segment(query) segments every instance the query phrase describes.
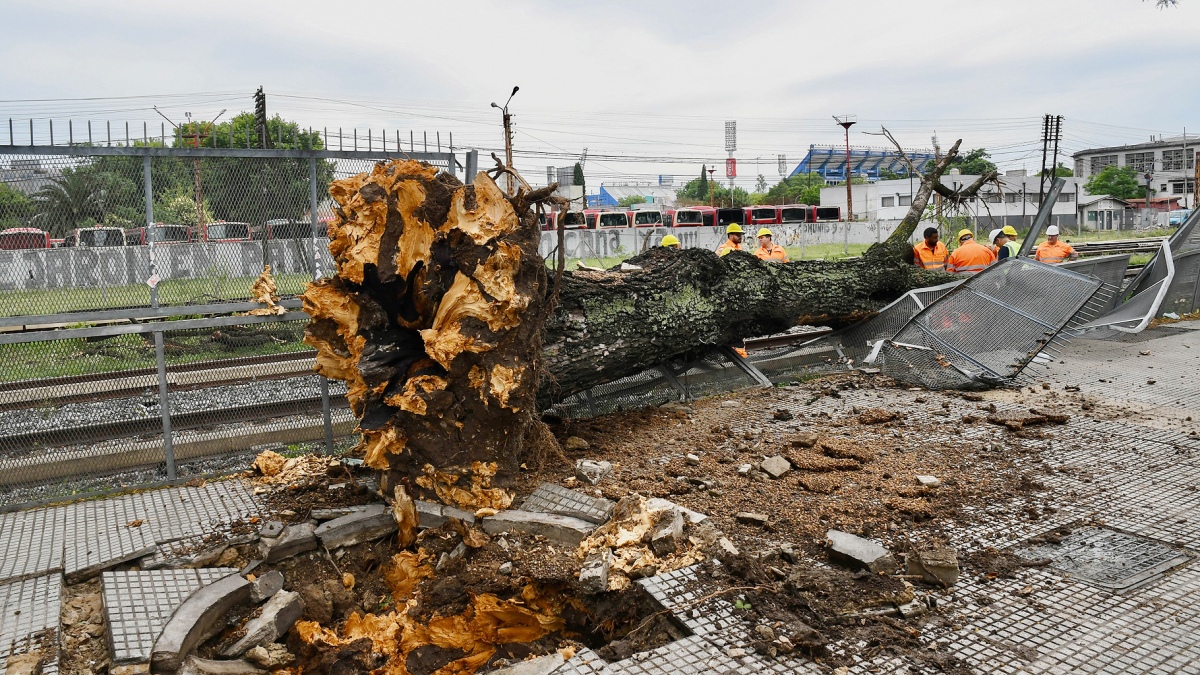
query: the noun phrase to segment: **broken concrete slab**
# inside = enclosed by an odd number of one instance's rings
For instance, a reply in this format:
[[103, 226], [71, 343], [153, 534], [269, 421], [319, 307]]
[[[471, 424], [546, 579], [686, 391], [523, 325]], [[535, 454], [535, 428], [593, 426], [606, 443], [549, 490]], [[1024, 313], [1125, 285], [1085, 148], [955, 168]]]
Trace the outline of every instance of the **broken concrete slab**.
[[415, 505], [417, 513], [419, 529], [435, 529], [441, 527], [451, 518], [456, 518], [468, 525], [474, 525], [476, 520], [473, 513], [454, 507], [431, 502], [416, 500]]
[[181, 667], [184, 660], [199, 644], [213, 635], [221, 628], [228, 613], [236, 607], [249, 601], [251, 584], [239, 575], [230, 575], [195, 592], [175, 610], [155, 642], [150, 657], [152, 673], [174, 673]]
[[266, 563], [271, 564], [314, 549], [318, 544], [314, 526], [309, 523], [301, 523], [288, 526], [280, 536], [272, 539], [264, 538], [261, 541], [262, 552]]
[[216, 660], [204, 659], [194, 656], [190, 656], [178, 672], [179, 675], [254, 675], [263, 674], [267, 672], [244, 660]]
[[587, 521], [562, 515], [516, 510], [506, 510], [482, 519], [482, 529], [489, 534], [498, 534], [508, 532], [515, 532], [542, 536], [560, 545], [576, 546], [595, 529], [595, 525]]
[[907, 573], [911, 575], [920, 575], [925, 581], [948, 588], [956, 584], [959, 576], [959, 566], [956, 551], [952, 548], [940, 547], [932, 549], [915, 551], [907, 556]]
[[252, 583], [250, 597], [252, 602], [258, 603], [272, 597], [282, 589], [284, 584], [284, 578], [281, 572], [277, 570], [273, 570], [255, 579]]
[[295, 660], [295, 656], [289, 652], [285, 645], [277, 643], [273, 643], [263, 646], [257, 646], [247, 651], [243, 658], [265, 669], [273, 669], [288, 665]]
[[575, 462], [575, 475], [579, 480], [594, 486], [599, 484], [612, 470], [612, 466], [611, 462], [599, 460], [592, 460], [582, 459]]
[[500, 669], [489, 671], [487, 675], [549, 675], [554, 672], [565, 663], [563, 656], [557, 653], [523, 661]]
[[790, 462], [786, 458], [776, 455], [763, 460], [760, 466], [761, 470], [773, 478], [778, 479], [787, 474], [791, 468]]
[[585, 594], [599, 594], [608, 590], [609, 574], [613, 559], [611, 549], [606, 547], [589, 555], [583, 563], [579, 576], [580, 587]]
[[274, 538], [281, 535], [286, 526], [282, 521], [276, 520], [269, 520], [264, 522], [259, 532], [261, 537]]
[[610, 500], [590, 496], [553, 483], [542, 483], [521, 505], [520, 510], [525, 511], [554, 514], [583, 520], [597, 525], [607, 522], [611, 516], [615, 505]]
[[937, 477], [930, 475], [916, 475], [915, 477], [918, 483], [924, 487], [935, 488], [941, 486], [941, 481]]
[[791, 442], [794, 447], [808, 448], [812, 448], [819, 442], [820, 438], [817, 433], [808, 431], [800, 431], [792, 438]]
[[898, 567], [896, 560], [886, 548], [876, 542], [837, 530], [829, 530], [826, 535], [827, 552], [832, 562], [854, 569], [861, 569], [876, 573], [889, 573], [895, 571]]
[[673, 508], [659, 516], [659, 520], [654, 527], [651, 534], [651, 548], [659, 557], [665, 557], [676, 553], [679, 547], [683, 542], [683, 530], [684, 520], [682, 511], [678, 508]]
[[738, 512], [735, 516], [735, 520], [740, 523], [748, 525], [752, 525], [761, 527], [765, 525], [769, 522], [769, 517], [764, 514], [749, 512]]
[[323, 523], [314, 530], [315, 535], [327, 549], [351, 546], [356, 544], [381, 538], [397, 531], [398, 527], [396, 521], [385, 504], [372, 504], [358, 511]]
[[261, 614], [246, 623], [243, 637], [223, 652], [225, 657], [237, 657], [254, 647], [261, 646], [272, 643], [287, 633], [304, 612], [304, 604], [298, 592], [290, 591], [283, 591], [274, 595], [262, 608]]
[[352, 514], [365, 508], [365, 506], [346, 506], [344, 507], [314, 508], [309, 512], [312, 518], [321, 522], [331, 520]]
[[678, 509], [683, 515], [686, 524], [697, 525], [707, 520], [707, 515], [687, 508], [670, 501], [662, 498], [654, 497], [646, 500], [646, 510], [650, 513], [673, 509]]

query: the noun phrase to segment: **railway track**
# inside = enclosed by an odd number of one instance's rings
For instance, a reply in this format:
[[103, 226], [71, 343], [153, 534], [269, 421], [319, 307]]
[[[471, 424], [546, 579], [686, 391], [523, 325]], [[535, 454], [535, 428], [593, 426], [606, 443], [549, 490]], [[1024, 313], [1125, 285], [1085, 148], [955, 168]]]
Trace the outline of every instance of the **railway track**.
[[[47, 405], [58, 405], [77, 402], [87, 402], [124, 397], [151, 389], [157, 397], [158, 379], [156, 368], [145, 368], [115, 372], [0, 383], [0, 411]], [[315, 363], [312, 351], [294, 353], [244, 357], [175, 365], [167, 368], [167, 382], [171, 390], [175, 391], [233, 384], [257, 380], [289, 378], [313, 373]]]

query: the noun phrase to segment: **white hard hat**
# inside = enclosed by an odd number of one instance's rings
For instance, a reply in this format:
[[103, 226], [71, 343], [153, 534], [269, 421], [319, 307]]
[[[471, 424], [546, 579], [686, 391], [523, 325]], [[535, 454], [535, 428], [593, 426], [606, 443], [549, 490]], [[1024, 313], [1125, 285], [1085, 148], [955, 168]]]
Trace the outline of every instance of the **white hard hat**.
[[989, 235], [989, 242], [994, 242], [997, 237], [1002, 233], [1002, 229], [993, 229]]
[[1059, 227], [1052, 225], [1046, 229], [1046, 236], [1059, 235]]

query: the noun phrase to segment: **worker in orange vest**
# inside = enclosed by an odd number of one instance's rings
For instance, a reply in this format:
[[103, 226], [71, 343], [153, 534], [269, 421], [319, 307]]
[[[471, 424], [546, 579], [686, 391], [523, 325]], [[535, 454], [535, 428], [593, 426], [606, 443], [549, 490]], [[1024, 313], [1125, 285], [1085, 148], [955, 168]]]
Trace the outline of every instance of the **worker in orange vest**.
[[996, 261], [996, 255], [987, 247], [975, 241], [971, 230], [963, 229], [958, 232], [959, 247], [952, 252], [946, 262], [947, 271], [958, 274], [975, 274], [981, 271]]
[[731, 251], [743, 251], [745, 250], [741, 244], [744, 232], [739, 223], [733, 223], [726, 228], [727, 240], [718, 247], [716, 252], [718, 256], [722, 256], [726, 255]]
[[914, 264], [928, 270], [946, 271], [946, 263], [949, 253], [944, 243], [940, 242], [937, 228], [929, 227], [924, 230], [924, 241], [914, 246]]
[[1049, 264], [1058, 264], [1066, 260], [1075, 260], [1079, 258], [1079, 254], [1069, 244], [1059, 241], [1059, 227], [1051, 226], [1046, 229], [1047, 241], [1037, 246], [1035, 257], [1037, 261]]
[[761, 228], [756, 234], [760, 247], [756, 250], [755, 254], [759, 259], [768, 261], [786, 263], [790, 262], [788, 255], [783, 247], [773, 244], [772, 237], [772, 232], [767, 228]]

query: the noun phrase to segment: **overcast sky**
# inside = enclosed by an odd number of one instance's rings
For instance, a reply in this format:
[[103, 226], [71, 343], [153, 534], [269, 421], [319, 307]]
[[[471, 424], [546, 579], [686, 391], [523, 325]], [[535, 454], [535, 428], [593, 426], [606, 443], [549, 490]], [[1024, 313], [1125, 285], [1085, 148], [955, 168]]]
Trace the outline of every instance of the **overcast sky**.
[[6, 0], [0, 54], [0, 118], [16, 118], [17, 142], [28, 136], [28, 117], [42, 130], [47, 119], [160, 125], [153, 104], [174, 118], [251, 110], [253, 90], [265, 87], [269, 109], [304, 125], [390, 137], [441, 133], [443, 145], [502, 148], [500, 116], [488, 103], [503, 102], [514, 84], [522, 88], [510, 105], [517, 131], [518, 168], [534, 182], [544, 182], [546, 164], [564, 165], [588, 147], [588, 182], [696, 176], [701, 163], [723, 160], [725, 119], [738, 120], [739, 182], [750, 188], [757, 170], [776, 181], [776, 156], [786, 155], [789, 169], [815, 144], [843, 142], [831, 114], [857, 114], [850, 143], [877, 146], [880, 139], [863, 134], [887, 124], [907, 147], [926, 148], [935, 132], [945, 146], [962, 137], [964, 147], [987, 147], [1003, 168], [1039, 168], [1041, 115], [1051, 113], [1065, 116], [1063, 152], [1149, 140], [1151, 134], [1199, 133], [1200, 0], [1182, 0], [1178, 8], [1163, 10], [1140, 0], [876, 0], [741, 2], [630, 0], [607, 2], [310, 2], [305, 0], [232, 2]]

